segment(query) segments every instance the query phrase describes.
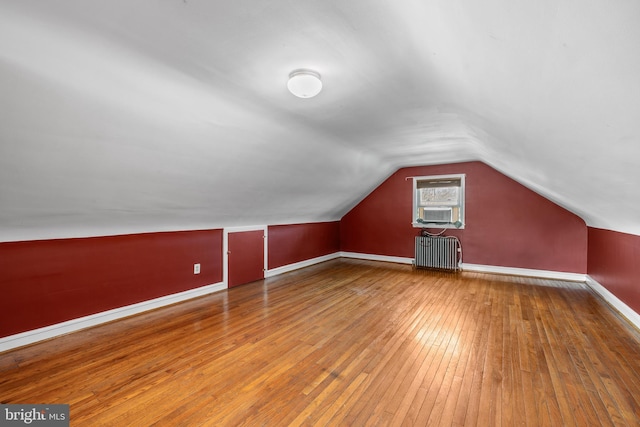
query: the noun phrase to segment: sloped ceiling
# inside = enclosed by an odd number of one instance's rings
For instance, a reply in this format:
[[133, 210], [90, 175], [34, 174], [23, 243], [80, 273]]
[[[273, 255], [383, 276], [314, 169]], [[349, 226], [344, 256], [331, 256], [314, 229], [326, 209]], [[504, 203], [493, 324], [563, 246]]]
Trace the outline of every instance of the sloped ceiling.
[[[402, 166], [476, 160], [483, 161], [581, 216], [590, 225], [640, 235], [640, 1], [560, 1], [462, 0], [311, 0], [229, 1], [191, 0], [0, 0], [0, 241], [338, 219], [389, 175]], [[324, 90], [314, 99], [298, 99], [286, 91], [288, 72], [298, 68], [313, 68], [323, 76]]]

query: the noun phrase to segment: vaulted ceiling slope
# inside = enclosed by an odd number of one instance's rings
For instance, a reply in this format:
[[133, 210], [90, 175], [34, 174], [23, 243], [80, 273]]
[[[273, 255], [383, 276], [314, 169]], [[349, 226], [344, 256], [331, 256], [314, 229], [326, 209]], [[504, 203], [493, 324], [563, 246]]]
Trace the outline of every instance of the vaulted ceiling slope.
[[[394, 171], [403, 166], [481, 160], [583, 217], [588, 225], [640, 235], [640, 3], [635, 0], [556, 1], [515, 2], [510, 0], [320, 0], [220, 1], [198, 0], [0, 0], [0, 241], [245, 225], [336, 220]], [[313, 68], [323, 76], [324, 90], [314, 99], [298, 99], [286, 91], [288, 72], [298, 68]]]

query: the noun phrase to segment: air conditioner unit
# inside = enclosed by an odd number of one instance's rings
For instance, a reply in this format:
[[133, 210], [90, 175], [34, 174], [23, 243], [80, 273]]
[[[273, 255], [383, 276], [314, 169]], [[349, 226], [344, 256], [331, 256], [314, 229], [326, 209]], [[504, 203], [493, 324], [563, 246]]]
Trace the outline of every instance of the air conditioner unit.
[[452, 223], [452, 208], [448, 207], [437, 208], [420, 208], [421, 219], [423, 223]]

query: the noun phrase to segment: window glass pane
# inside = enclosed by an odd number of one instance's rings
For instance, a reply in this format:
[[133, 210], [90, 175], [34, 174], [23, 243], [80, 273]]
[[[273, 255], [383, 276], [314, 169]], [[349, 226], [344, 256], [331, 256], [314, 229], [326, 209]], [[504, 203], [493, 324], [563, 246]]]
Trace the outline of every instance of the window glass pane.
[[419, 199], [417, 203], [421, 206], [457, 206], [459, 202], [460, 187], [454, 187], [419, 188], [418, 190]]

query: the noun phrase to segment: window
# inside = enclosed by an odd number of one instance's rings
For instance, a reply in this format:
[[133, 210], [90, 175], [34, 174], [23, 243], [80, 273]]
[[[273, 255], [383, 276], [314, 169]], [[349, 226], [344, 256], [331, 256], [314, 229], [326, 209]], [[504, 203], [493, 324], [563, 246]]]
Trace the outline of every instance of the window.
[[414, 227], [447, 228], [464, 228], [464, 204], [465, 174], [449, 175], [413, 177], [413, 218], [412, 222]]

